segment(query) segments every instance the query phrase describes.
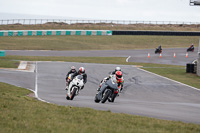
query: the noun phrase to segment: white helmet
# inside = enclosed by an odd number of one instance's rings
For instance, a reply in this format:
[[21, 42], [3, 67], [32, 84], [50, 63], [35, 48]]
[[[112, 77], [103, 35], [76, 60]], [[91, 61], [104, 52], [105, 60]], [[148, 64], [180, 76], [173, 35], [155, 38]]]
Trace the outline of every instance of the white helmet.
[[75, 71], [75, 67], [73, 65], [71, 68], [72, 72], [74, 72]]
[[120, 67], [116, 67], [115, 70], [116, 71], [121, 71], [121, 68]]
[[71, 69], [75, 69], [75, 66], [72, 66]]

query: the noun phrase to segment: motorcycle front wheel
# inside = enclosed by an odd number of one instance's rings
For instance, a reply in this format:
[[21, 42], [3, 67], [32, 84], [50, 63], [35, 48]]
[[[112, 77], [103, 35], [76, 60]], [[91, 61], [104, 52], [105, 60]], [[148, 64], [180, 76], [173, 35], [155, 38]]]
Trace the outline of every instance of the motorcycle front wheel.
[[95, 96], [94, 102], [95, 101], [97, 103], [101, 102], [100, 101], [99, 99], [98, 101], [97, 94], [98, 96], [98, 92]]
[[101, 101], [101, 103], [105, 103], [106, 102], [108, 98], [111, 94], [112, 93], [111, 90], [108, 90], [104, 92], [103, 97]]
[[73, 99], [76, 94], [77, 88], [75, 87], [71, 93], [71, 94], [70, 100], [74, 100]]

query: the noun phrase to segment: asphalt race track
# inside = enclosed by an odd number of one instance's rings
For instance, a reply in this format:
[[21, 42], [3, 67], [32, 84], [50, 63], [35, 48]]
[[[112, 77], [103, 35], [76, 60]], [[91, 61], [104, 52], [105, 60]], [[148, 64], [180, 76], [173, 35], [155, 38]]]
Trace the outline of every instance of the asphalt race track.
[[[88, 107], [100, 110], [110, 110], [117, 113], [125, 113], [145, 116], [163, 119], [180, 121], [200, 124], [200, 91], [194, 88], [148, 72], [134, 66], [119, 65], [122, 69], [124, 78], [125, 79], [124, 90], [116, 99], [114, 103], [107, 102], [104, 104], [94, 102], [94, 97], [100, 81], [105, 77], [109, 75], [109, 72], [113, 71], [116, 65], [84, 63], [53, 62], [37, 62], [36, 69], [37, 67], [37, 73], [31, 72], [26, 72], [0, 69], [0, 82], [5, 82], [14, 85], [30, 89], [36, 92], [39, 98], [48, 102], [60, 105], [66, 105], [82, 107]], [[75, 97], [73, 101], [66, 100], [65, 81], [65, 76], [72, 65], [76, 66], [77, 68], [81, 66], [85, 67], [88, 77], [88, 81], [83, 89], [78, 96]], [[147, 57], [143, 57], [144, 54], [152, 52], [150, 59], [152, 58], [152, 63], [160, 63], [161, 59], [168, 60], [169, 64], [177, 63], [179, 65], [184, 65], [197, 57], [197, 52], [189, 53], [189, 57], [185, 59], [185, 51], [178, 49], [181, 52], [177, 52], [177, 57], [182, 59], [171, 61], [176, 58], [170, 57], [170, 52], [173, 54], [173, 51], [163, 52], [163, 57], [159, 59], [158, 55], [153, 54], [154, 50], [147, 50], [143, 52], [139, 50], [130, 50], [129, 54], [126, 50], [121, 56], [128, 57], [126, 56], [131, 56], [130, 61], [136, 61], [141, 58], [145, 58], [149, 61]], [[10, 56], [12, 52], [18, 53], [15, 51], [6, 51]], [[100, 52], [104, 54], [104, 51]], [[182, 52], [183, 58], [181, 55]], [[103, 54], [107, 56], [109, 55]]]
[[[181, 65], [185, 66], [187, 64], [185, 63], [190, 63], [196, 59], [197, 59], [198, 55], [197, 53], [198, 49], [196, 47], [194, 52], [188, 52], [188, 58], [186, 58], [186, 49], [188, 48], [165, 48], [167, 49], [163, 49], [162, 56], [162, 58], [160, 58], [160, 55], [153, 52], [155, 51], [154, 49], [134, 50], [100, 50], [80, 51], [48, 51], [28, 50], [27, 51], [21, 50], [6, 50], [6, 55], [13, 55], [32, 56], [59, 56], [78, 57], [127, 57], [131, 56], [131, 58], [127, 61], [132, 62], [140, 62], [149, 63], [166, 64], [177, 65]], [[148, 58], [148, 53], [150, 54], [150, 58]], [[174, 52], [176, 55], [175, 59], [174, 57]]]

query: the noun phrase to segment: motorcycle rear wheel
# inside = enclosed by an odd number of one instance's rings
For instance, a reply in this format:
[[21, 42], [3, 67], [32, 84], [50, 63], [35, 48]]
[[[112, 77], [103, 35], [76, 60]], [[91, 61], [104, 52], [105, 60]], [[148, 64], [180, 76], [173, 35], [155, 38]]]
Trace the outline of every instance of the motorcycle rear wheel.
[[116, 98], [117, 94], [113, 94], [111, 98], [110, 102], [114, 102], [115, 98]]

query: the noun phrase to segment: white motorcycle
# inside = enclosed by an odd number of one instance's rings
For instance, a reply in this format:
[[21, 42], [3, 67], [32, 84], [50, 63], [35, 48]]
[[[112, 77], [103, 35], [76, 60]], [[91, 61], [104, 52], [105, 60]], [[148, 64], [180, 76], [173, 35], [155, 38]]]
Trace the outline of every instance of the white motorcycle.
[[67, 90], [67, 95], [66, 99], [69, 100], [73, 100], [74, 97], [79, 94], [80, 89], [84, 86], [83, 77], [82, 75], [78, 75], [70, 82], [68, 92]]

